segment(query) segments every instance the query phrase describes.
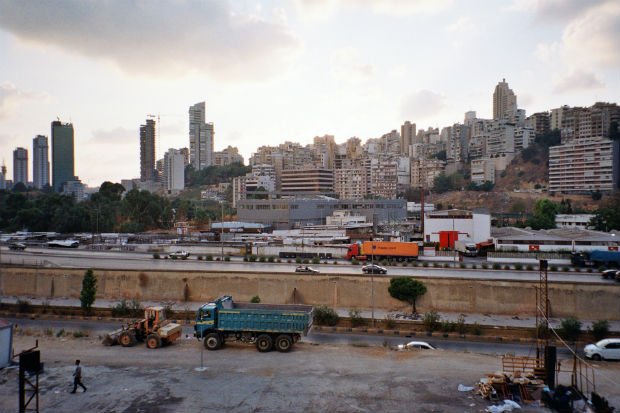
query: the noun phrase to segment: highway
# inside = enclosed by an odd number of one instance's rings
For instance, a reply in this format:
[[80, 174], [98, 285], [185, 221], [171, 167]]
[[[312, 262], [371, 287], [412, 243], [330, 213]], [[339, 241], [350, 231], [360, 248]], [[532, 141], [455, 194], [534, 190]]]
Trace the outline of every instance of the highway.
[[[154, 259], [151, 253], [95, 251], [79, 249], [63, 249], [29, 248], [25, 251], [13, 251], [2, 247], [0, 255], [0, 263], [5, 264], [59, 268], [91, 268], [115, 270], [164, 270], [226, 272], [294, 273], [296, 263], [274, 263], [244, 262], [234, 256], [230, 262], [199, 260], [192, 256], [186, 260]], [[539, 271], [496, 270], [449, 268], [433, 268], [432, 262], [429, 267], [397, 266], [388, 267], [388, 276], [402, 276], [502, 280], [508, 281], [515, 280], [539, 281]], [[614, 284], [614, 281], [602, 279], [598, 273], [550, 272], [548, 278], [550, 282], [557, 282]], [[316, 276], [329, 275], [361, 275], [360, 266], [354, 266], [342, 261], [336, 266], [331, 259], [329, 264], [311, 265], [321, 272]], [[375, 277], [385, 277], [385, 275], [375, 275]]]

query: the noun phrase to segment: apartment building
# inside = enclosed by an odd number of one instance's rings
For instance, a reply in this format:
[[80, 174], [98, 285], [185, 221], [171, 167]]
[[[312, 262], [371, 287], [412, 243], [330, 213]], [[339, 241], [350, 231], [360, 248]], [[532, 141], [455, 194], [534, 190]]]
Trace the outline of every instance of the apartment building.
[[572, 142], [550, 148], [549, 155], [549, 191], [567, 193], [589, 193], [593, 191], [609, 192], [619, 188], [620, 160], [620, 141], [613, 141], [602, 137], [577, 139]]
[[495, 183], [495, 163], [492, 159], [486, 158], [481, 158], [479, 159], [475, 159], [471, 161], [471, 181], [478, 185], [484, 184], [486, 181], [490, 181], [491, 183]]
[[369, 194], [368, 185], [369, 178], [368, 175], [368, 169], [360, 167], [358, 168], [346, 168], [334, 170], [334, 191], [340, 199], [363, 199]]
[[299, 169], [291, 169], [283, 170], [281, 176], [281, 191], [287, 193], [333, 193], [334, 189], [334, 175], [333, 170], [329, 169], [315, 168], [303, 168]]
[[411, 159], [411, 186], [417, 188], [421, 187], [430, 188], [434, 185], [434, 181], [436, 177], [445, 172], [445, 168], [446, 162], [438, 159], [428, 159], [420, 158], [420, 159]]
[[230, 146], [221, 151], [213, 152], [213, 165], [218, 166], [224, 166], [229, 165], [233, 163], [239, 163], [243, 164], [244, 160], [243, 156], [239, 154], [238, 148]]

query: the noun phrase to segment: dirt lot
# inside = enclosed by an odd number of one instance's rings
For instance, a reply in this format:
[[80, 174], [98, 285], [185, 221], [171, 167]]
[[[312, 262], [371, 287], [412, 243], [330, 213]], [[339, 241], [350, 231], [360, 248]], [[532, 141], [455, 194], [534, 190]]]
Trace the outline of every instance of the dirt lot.
[[[498, 357], [445, 351], [399, 352], [380, 347], [364, 347], [298, 344], [291, 353], [258, 353], [252, 345], [228, 344], [220, 351], [203, 353], [206, 371], [195, 371], [201, 364], [201, 344], [193, 339], [184, 339], [166, 348], [151, 351], [141, 345], [131, 348], [103, 347], [97, 338], [14, 336], [15, 351], [31, 347], [37, 337], [46, 371], [41, 377], [41, 412], [150, 412], [154, 413], [212, 411], [248, 412], [482, 412], [490, 404], [479, 396], [456, 391], [459, 384], [472, 385], [487, 372], [493, 372], [501, 368]], [[17, 411], [17, 369], [0, 370], [0, 412]], [[82, 359], [86, 393], [71, 394], [73, 363], [76, 358]], [[610, 363], [605, 365], [606, 375], [620, 381], [620, 363]], [[527, 412], [544, 412], [548, 410], [531, 406], [520, 411]]]

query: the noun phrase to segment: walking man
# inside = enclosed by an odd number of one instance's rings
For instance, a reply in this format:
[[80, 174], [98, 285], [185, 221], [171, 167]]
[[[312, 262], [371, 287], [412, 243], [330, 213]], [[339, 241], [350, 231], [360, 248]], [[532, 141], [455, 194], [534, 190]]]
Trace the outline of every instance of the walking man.
[[72, 392], [70, 393], [76, 393], [76, 390], [78, 385], [82, 387], [84, 392], [86, 392], [87, 388], [83, 385], [81, 381], [82, 373], [82, 369], [80, 365], [80, 360], [76, 360], [75, 363], [76, 367], [74, 373], [73, 372], [74, 382], [74, 387]]

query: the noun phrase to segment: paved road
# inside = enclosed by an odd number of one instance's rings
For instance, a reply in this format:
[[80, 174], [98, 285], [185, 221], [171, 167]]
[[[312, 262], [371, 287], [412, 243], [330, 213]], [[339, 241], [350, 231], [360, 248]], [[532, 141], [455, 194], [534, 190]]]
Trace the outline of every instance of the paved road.
[[[272, 273], [294, 273], [295, 264], [285, 263], [266, 263], [235, 261], [228, 262], [208, 261], [201, 261], [191, 257], [187, 260], [152, 259], [152, 254], [131, 252], [111, 252], [65, 249], [67, 250], [30, 248], [25, 251], [11, 251], [6, 248], [2, 248], [0, 259], [2, 263], [10, 264], [68, 268], [90, 268], [136, 270], [174, 270], [203, 271], [242, 271]], [[516, 280], [539, 281], [539, 271], [518, 271], [448, 268], [389, 267], [389, 275], [447, 278], [454, 277], [472, 279]], [[558, 272], [547, 275], [550, 282], [595, 283], [615, 284], [612, 280], [604, 280], [596, 273], [569, 273]], [[352, 274], [361, 274], [360, 267], [344, 263], [338, 265], [328, 264], [314, 265], [321, 271], [321, 275]]]
[[[536, 349], [534, 344], [521, 344], [475, 341], [451, 340], [434, 337], [428, 338], [424, 336], [411, 337], [407, 336], [399, 337], [379, 335], [344, 333], [331, 333], [311, 331], [307, 336], [302, 338], [303, 342], [322, 344], [334, 344], [375, 347], [387, 346], [392, 347], [415, 340], [426, 341], [441, 349], [454, 351], [490, 355], [503, 355], [509, 353], [519, 356], [535, 356]], [[9, 318], [9, 322], [18, 324], [25, 329], [52, 329], [54, 334], [63, 329], [69, 332], [78, 331], [87, 332], [91, 336], [101, 336], [120, 327], [121, 323], [105, 321], [79, 320], [38, 320]], [[193, 338], [193, 326], [185, 325], [182, 330], [185, 337]], [[558, 353], [563, 356], [569, 357], [569, 352], [562, 348], [558, 348]]]

